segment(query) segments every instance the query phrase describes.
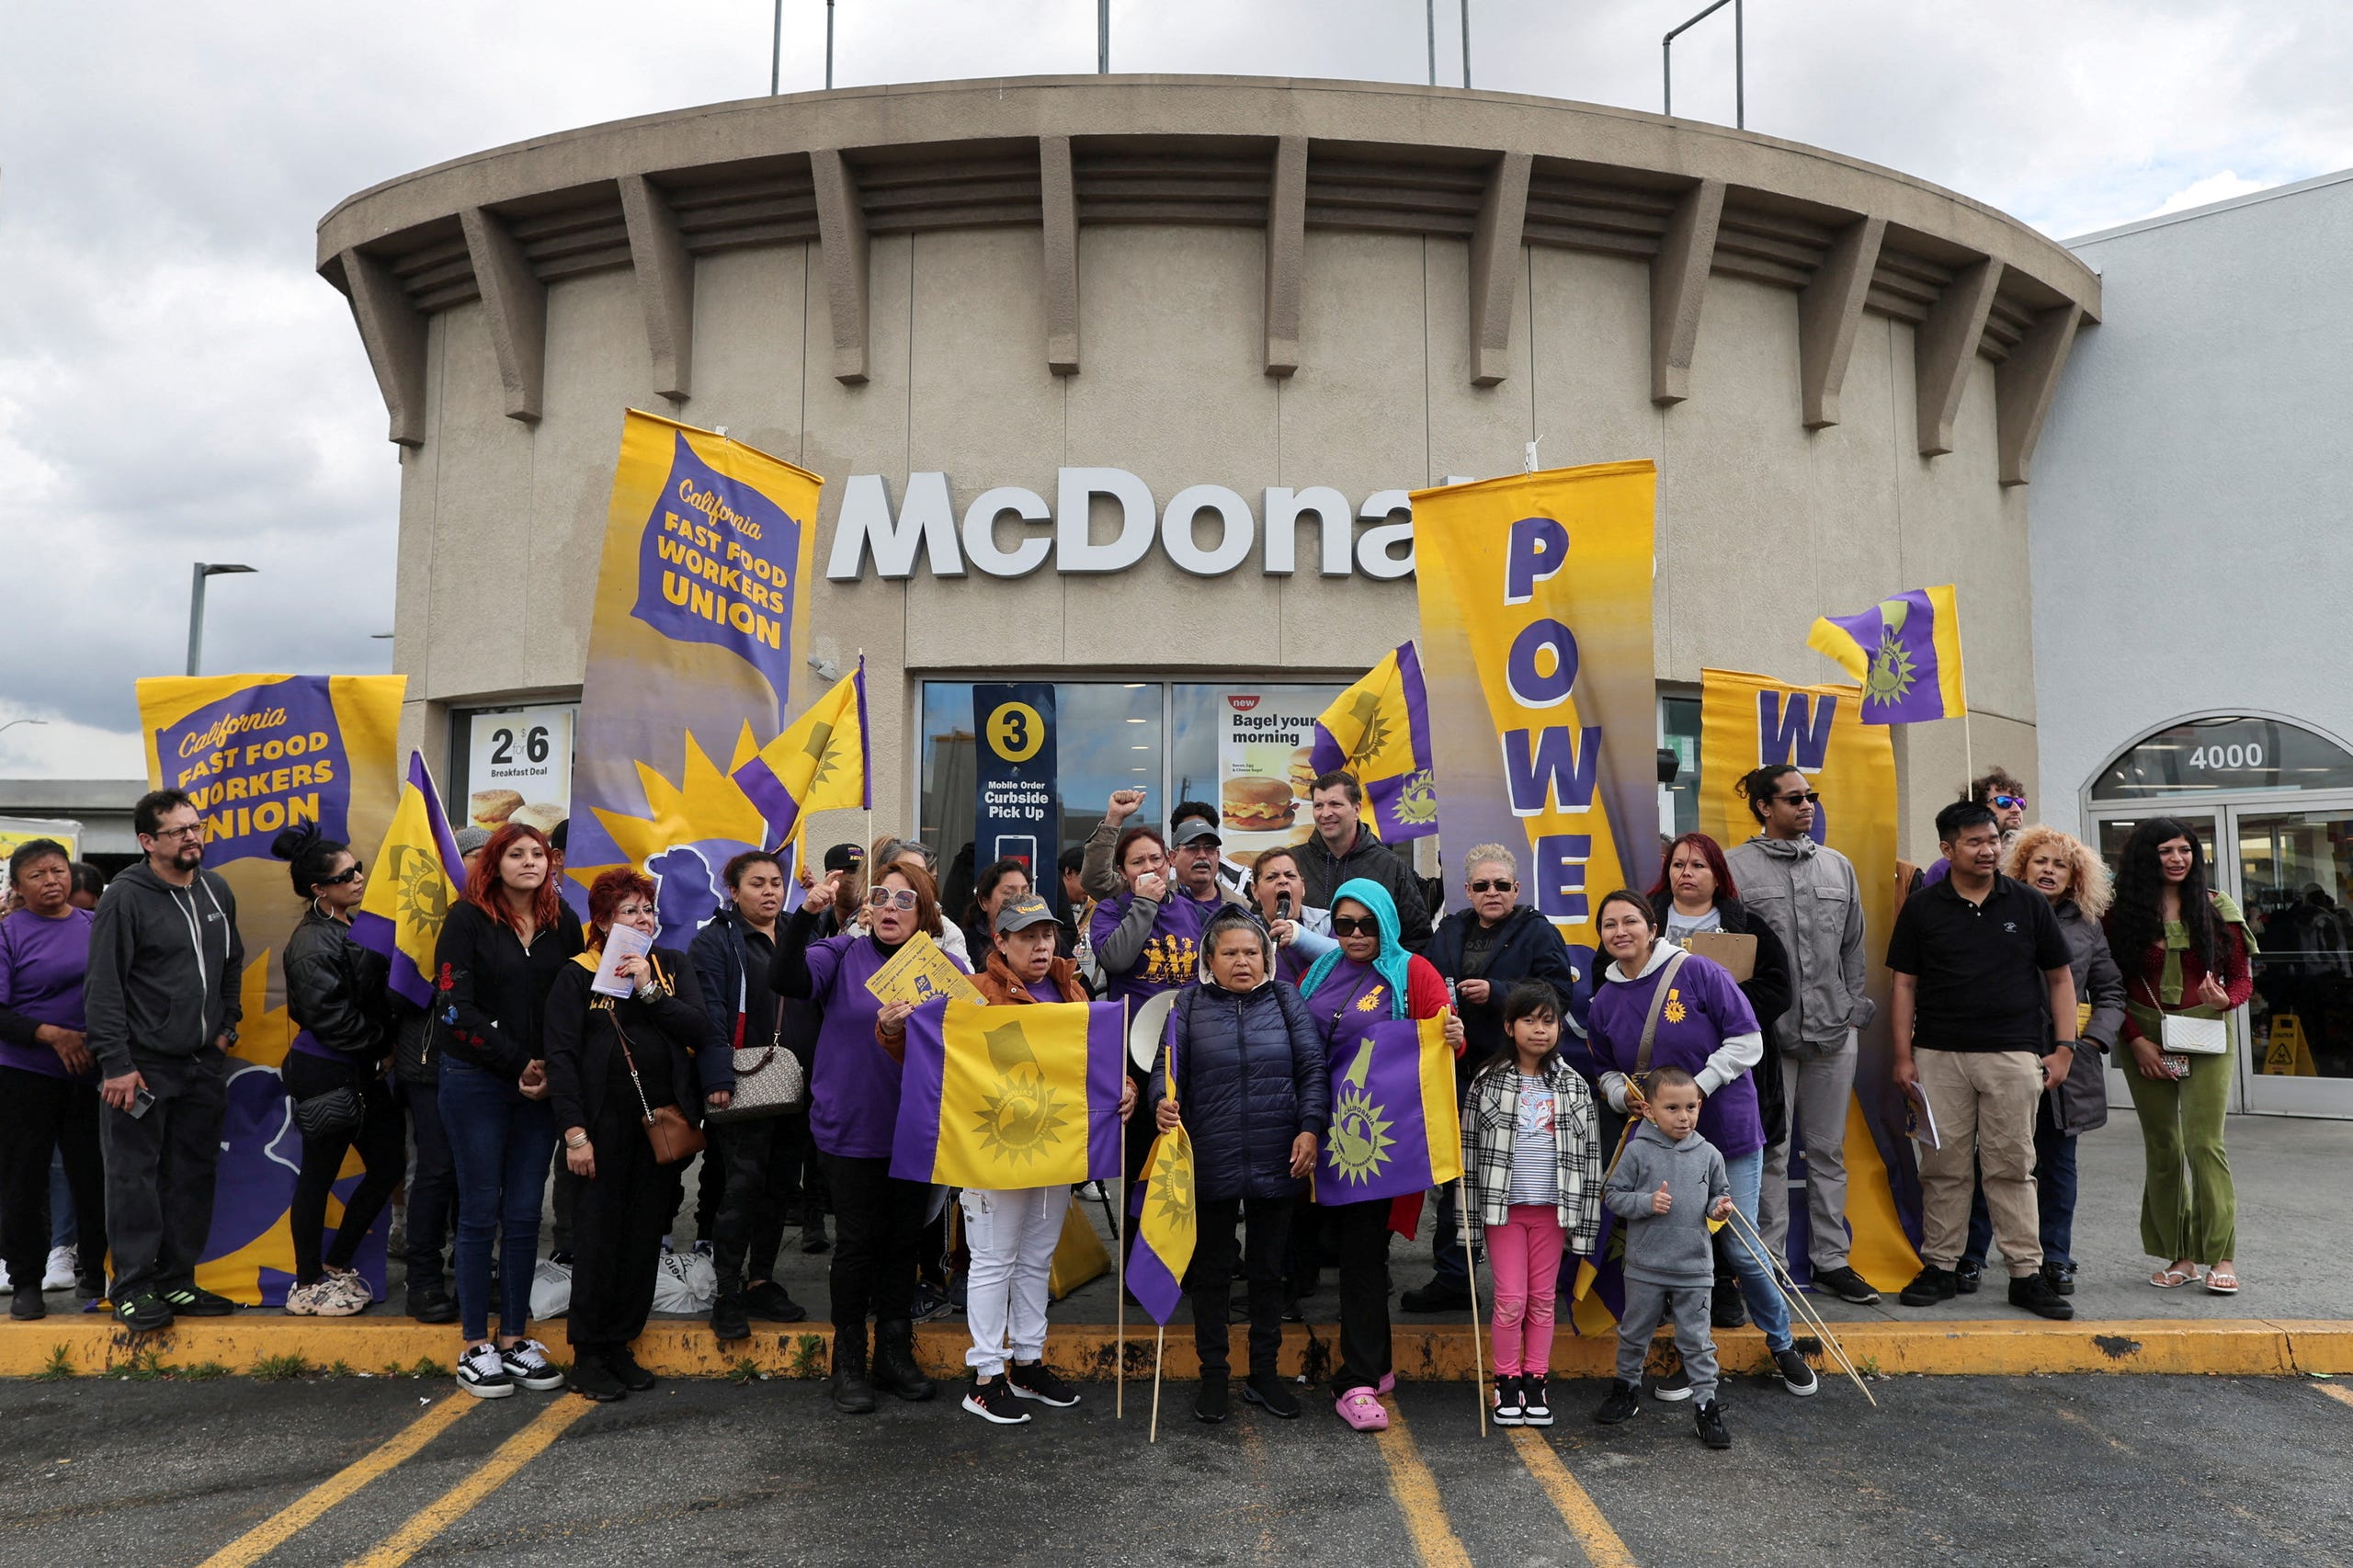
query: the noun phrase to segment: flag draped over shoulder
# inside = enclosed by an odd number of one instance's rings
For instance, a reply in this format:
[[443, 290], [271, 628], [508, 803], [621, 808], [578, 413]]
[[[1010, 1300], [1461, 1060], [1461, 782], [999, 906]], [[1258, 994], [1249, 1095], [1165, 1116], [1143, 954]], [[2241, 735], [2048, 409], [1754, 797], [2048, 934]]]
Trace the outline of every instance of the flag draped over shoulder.
[[1391, 652], [1364, 676], [1342, 692], [1316, 721], [1310, 757], [1317, 775], [1344, 769], [1354, 775], [1364, 790], [1362, 815], [1389, 844], [1438, 832], [1438, 806], [1432, 767], [1427, 699], [1419, 659], [1414, 642], [1407, 642]]
[[1331, 1055], [1332, 1112], [1330, 1129], [1315, 1170], [1315, 1202], [1328, 1206], [1414, 1195], [1461, 1177], [1461, 1137], [1453, 1052], [1444, 1038], [1445, 1018], [1386, 1020], [1346, 1034]]
[[436, 948], [444, 921], [464, 883], [463, 867], [432, 778], [421, 755], [413, 751], [406, 777], [361, 903], [352, 920], [352, 937], [359, 945], [383, 956], [390, 964], [388, 989], [420, 1007], [431, 1006]]
[[797, 843], [809, 813], [835, 809], [871, 809], [871, 801], [863, 656], [855, 671], [818, 699], [792, 725], [733, 772], [732, 779], [766, 819], [773, 843]]
[[1123, 1009], [1116, 1004], [1079, 1003], [1006, 1006], [945, 1001], [918, 1007], [907, 1019], [904, 1081], [890, 1171], [900, 1179], [983, 1190], [1011, 1190], [1116, 1178], [1120, 1175], [1122, 1142], [1119, 1111], [1125, 1062]]
[[1811, 629], [1807, 646], [1832, 659], [1863, 687], [1859, 716], [1866, 724], [1912, 723], [1962, 716], [1966, 709], [1960, 626], [1955, 588], [1951, 585], [1905, 591], [1856, 615], [1819, 617]]

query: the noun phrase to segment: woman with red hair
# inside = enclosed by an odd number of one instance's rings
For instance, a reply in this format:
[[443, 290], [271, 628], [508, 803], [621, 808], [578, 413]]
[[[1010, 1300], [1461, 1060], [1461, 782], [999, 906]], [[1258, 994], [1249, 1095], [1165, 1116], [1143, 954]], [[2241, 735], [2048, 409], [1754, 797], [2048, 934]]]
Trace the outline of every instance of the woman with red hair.
[[[563, 966], [583, 949], [580, 922], [561, 902], [548, 841], [536, 828], [509, 822], [484, 844], [461, 901], [450, 910], [437, 947], [436, 999], [424, 1050], [439, 1057], [438, 1101], [455, 1166], [459, 1197], [455, 1269], [460, 1319], [466, 1346], [456, 1375], [460, 1386], [477, 1398], [505, 1397], [518, 1385], [544, 1392], [564, 1381], [526, 1331], [546, 1175], [556, 1139], [540, 1044], [547, 995]], [[487, 1330], [493, 1238], [500, 1238], [500, 1334], [494, 1342]]]

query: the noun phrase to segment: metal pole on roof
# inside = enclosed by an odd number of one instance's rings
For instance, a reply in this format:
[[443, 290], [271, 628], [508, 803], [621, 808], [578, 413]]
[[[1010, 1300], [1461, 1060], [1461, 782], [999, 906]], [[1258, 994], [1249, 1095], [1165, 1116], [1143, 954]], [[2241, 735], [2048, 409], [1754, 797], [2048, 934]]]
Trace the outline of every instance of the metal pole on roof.
[[771, 96], [777, 95], [780, 89], [780, 62], [783, 0], [775, 0], [772, 34]]
[[1662, 44], [1663, 66], [1663, 114], [1672, 116], [1671, 46], [1677, 37], [1729, 4], [1734, 7], [1735, 34], [1736, 128], [1745, 129], [1745, 0], [1715, 0], [1711, 4], [1663, 36]]
[[830, 91], [834, 85], [835, 0], [826, 0], [826, 34], [824, 86]]
[[1435, 37], [1435, 0], [1426, 0], [1426, 15], [1427, 40], [1428, 84], [1434, 87], [1437, 84], [1437, 55]]
[[1469, 11], [1470, 0], [1461, 0], [1461, 11], [1462, 51], [1462, 85], [1465, 89], [1471, 88], [1471, 38]]
[[1098, 74], [1108, 74], [1109, 70], [1109, 27], [1110, 12], [1109, 0], [1097, 0], [1097, 13]]

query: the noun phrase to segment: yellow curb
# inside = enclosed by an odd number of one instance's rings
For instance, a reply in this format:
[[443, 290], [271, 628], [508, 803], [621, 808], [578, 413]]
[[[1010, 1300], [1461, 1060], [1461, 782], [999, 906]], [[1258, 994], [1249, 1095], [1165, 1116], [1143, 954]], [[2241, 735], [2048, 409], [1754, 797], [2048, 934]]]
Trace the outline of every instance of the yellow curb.
[[[1859, 1322], [1832, 1325], [1849, 1358], [1865, 1373], [1998, 1376], [2068, 1372], [2265, 1375], [2353, 1372], [2353, 1321], [2245, 1320], [2082, 1322]], [[333, 1370], [371, 1376], [449, 1373], [463, 1346], [454, 1329], [390, 1316], [336, 1320], [290, 1318], [255, 1312], [217, 1319], [184, 1319], [161, 1335], [133, 1335], [97, 1314], [58, 1315], [35, 1323], [0, 1323], [0, 1378], [216, 1369], [232, 1374]], [[752, 1337], [721, 1346], [700, 1321], [654, 1322], [634, 1347], [642, 1363], [660, 1376], [821, 1377], [830, 1368], [831, 1324], [757, 1324]], [[1468, 1322], [1458, 1324], [1396, 1324], [1392, 1330], [1393, 1365], [1404, 1381], [1469, 1381], [1475, 1353]], [[1050, 1341], [1050, 1358], [1066, 1371], [1089, 1381], [1112, 1381], [1116, 1335], [1109, 1324], [1057, 1324]], [[1336, 1326], [1286, 1324], [1280, 1363], [1285, 1373], [1322, 1381], [1336, 1363]], [[1606, 1378], [1614, 1365], [1615, 1340], [1563, 1334], [1553, 1340], [1552, 1370], [1567, 1377]], [[918, 1358], [935, 1377], [961, 1377], [970, 1340], [960, 1320], [920, 1325]], [[1752, 1328], [1718, 1333], [1719, 1358], [1727, 1372], [1760, 1372], [1770, 1365], [1761, 1336]], [[1188, 1324], [1169, 1335], [1163, 1375], [1182, 1381], [1198, 1377], [1199, 1360]], [[1128, 1377], [1149, 1381], [1153, 1364], [1152, 1324], [1128, 1329], [1125, 1359]], [[540, 1326], [556, 1359], [567, 1359], [561, 1322]], [[1246, 1331], [1233, 1327], [1229, 1354], [1233, 1366], [1247, 1365]], [[1836, 1373], [1827, 1354], [1800, 1336], [1816, 1368]]]

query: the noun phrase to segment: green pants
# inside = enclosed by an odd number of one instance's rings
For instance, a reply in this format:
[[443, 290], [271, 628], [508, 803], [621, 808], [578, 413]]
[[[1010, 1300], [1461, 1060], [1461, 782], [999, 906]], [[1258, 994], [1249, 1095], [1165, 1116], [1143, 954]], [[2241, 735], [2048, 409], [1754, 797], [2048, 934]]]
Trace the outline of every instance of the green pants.
[[2141, 1226], [2144, 1252], [2170, 1262], [2183, 1257], [2205, 1266], [2235, 1257], [2235, 1195], [2223, 1140], [2224, 1118], [2235, 1050], [2221, 1055], [2188, 1055], [2189, 1074], [2180, 1081], [2148, 1079], [2131, 1063], [2125, 1074], [2144, 1141], [2145, 1176]]

